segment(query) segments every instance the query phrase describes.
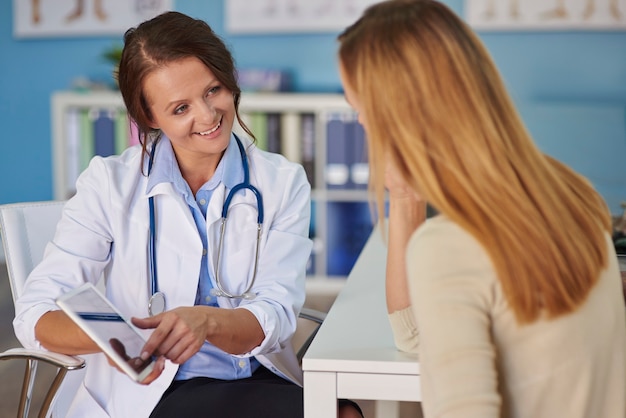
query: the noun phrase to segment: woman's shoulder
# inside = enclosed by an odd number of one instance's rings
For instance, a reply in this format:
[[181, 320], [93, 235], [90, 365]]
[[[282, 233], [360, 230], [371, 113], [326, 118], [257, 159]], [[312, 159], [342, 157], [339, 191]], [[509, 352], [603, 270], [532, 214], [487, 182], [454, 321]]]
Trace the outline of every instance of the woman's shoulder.
[[412, 239], [417, 243], [428, 240], [431, 245], [434, 243], [448, 247], [476, 245], [477, 241], [471, 234], [459, 225], [444, 215], [440, 214], [426, 220], [416, 231]]
[[451, 272], [458, 269], [477, 270], [484, 271], [493, 269], [489, 255], [481, 243], [467, 230], [443, 215], [438, 215], [425, 221], [419, 229], [415, 232], [410, 241], [408, 249], [411, 254], [409, 258], [418, 264], [427, 265], [432, 269]]

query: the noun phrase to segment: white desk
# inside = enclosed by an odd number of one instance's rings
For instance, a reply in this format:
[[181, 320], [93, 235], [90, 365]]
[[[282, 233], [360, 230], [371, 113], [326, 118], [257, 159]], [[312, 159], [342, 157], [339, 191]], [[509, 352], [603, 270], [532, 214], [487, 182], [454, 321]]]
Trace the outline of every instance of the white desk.
[[415, 356], [400, 352], [395, 347], [387, 316], [384, 285], [386, 250], [379, 230], [375, 229], [348, 278], [345, 286], [339, 294], [314, 340], [303, 359], [304, 383], [304, 418], [336, 418], [336, 402], [337, 398], [376, 400], [377, 417], [390, 418], [398, 415], [398, 401], [420, 401], [420, 388], [419, 365]]

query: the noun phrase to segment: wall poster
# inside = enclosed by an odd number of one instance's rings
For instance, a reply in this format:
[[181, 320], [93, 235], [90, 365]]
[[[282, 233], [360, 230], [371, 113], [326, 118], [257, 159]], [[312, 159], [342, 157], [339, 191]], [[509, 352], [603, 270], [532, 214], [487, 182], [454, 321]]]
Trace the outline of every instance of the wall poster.
[[225, 0], [225, 28], [231, 33], [268, 33], [339, 32], [357, 20], [367, 6], [378, 2], [379, 0], [244, 0]]
[[123, 34], [127, 29], [143, 21], [173, 8], [173, 0], [13, 0], [14, 34], [15, 38], [36, 37], [43, 37], [113, 35]]
[[468, 23], [476, 30], [626, 30], [626, 0], [465, 0], [465, 17]]

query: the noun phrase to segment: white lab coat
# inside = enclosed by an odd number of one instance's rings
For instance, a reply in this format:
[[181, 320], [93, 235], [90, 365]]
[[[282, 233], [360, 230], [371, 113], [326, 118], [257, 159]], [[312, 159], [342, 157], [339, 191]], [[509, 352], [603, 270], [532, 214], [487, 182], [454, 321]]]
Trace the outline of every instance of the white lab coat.
[[[18, 338], [25, 347], [41, 347], [34, 335], [34, 325], [46, 311], [58, 309], [54, 298], [86, 281], [95, 282], [104, 274], [107, 297], [127, 316], [146, 317], [149, 296], [148, 245], [149, 219], [146, 179], [140, 169], [142, 163], [141, 148], [135, 145], [118, 157], [94, 158], [77, 183], [77, 193], [66, 205], [53, 241], [47, 248], [43, 262], [31, 273], [22, 297], [17, 301], [14, 325]], [[265, 333], [264, 341], [250, 353], [275, 373], [301, 385], [301, 373], [290, 342], [295, 329], [297, 317], [305, 298], [305, 266], [312, 246], [308, 236], [310, 214], [310, 187], [302, 167], [278, 155], [261, 151], [244, 141], [249, 157], [250, 180], [263, 194], [264, 220], [257, 277], [253, 290], [258, 296], [253, 300], [219, 298], [220, 308], [248, 308], [257, 318]], [[203, 249], [195, 224], [187, 204], [167, 182], [153, 187], [157, 224], [157, 265], [160, 290], [165, 293], [167, 308], [194, 305]], [[139, 385], [109, 365], [103, 353], [83, 356], [88, 364], [83, 381], [76, 393], [68, 417], [147, 417], [173, 379], [178, 367], [168, 361], [162, 375], [149, 386]], [[256, 201], [250, 191], [239, 192], [232, 198], [222, 260], [222, 284], [230, 293], [244, 292], [251, 275], [255, 247], [256, 219]], [[225, 198], [225, 188], [221, 183], [215, 191], [207, 210], [209, 269], [214, 272], [222, 204]]]

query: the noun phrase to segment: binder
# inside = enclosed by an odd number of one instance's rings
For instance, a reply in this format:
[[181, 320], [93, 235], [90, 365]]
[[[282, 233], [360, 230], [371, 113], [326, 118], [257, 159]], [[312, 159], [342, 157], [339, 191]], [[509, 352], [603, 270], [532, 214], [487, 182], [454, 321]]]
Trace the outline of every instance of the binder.
[[312, 200], [311, 203], [311, 215], [309, 229], [309, 237], [313, 243], [313, 247], [309, 258], [307, 262], [306, 271], [306, 275], [309, 276], [316, 274], [316, 258], [319, 253], [322, 246], [318, 237], [317, 238], [316, 209], [316, 202]]
[[356, 115], [350, 123], [350, 137], [349, 152], [351, 156], [350, 161], [350, 183], [353, 188], [358, 189], [367, 189], [369, 177], [369, 168], [367, 150], [367, 146], [364, 128], [358, 121]]
[[65, 113], [66, 135], [66, 151], [65, 155], [66, 185], [66, 189], [69, 193], [64, 197], [69, 198], [75, 191], [75, 183], [80, 173], [81, 160], [80, 153], [80, 136], [81, 130], [80, 111], [75, 108], [71, 108]]
[[125, 112], [118, 109], [114, 110], [114, 125], [115, 129], [114, 138], [114, 153], [119, 155], [129, 146], [130, 128], [129, 121], [127, 116]]
[[93, 124], [95, 146], [94, 151], [95, 155], [106, 157], [115, 154], [115, 129], [113, 116], [111, 110], [100, 110], [97, 114], [97, 116]]
[[274, 153], [281, 153], [281, 115], [278, 113], [266, 113], [267, 125], [267, 150]]
[[[255, 135], [257, 134], [253, 130], [252, 121], [252, 117], [250, 113], [242, 112], [241, 111], [240, 116], [242, 123], [246, 125], [248, 129], [252, 130]], [[240, 137], [249, 137], [248, 133], [245, 132], [236, 117], [232, 128], [234, 134]]]
[[260, 149], [264, 150], [268, 150], [268, 134], [267, 117], [265, 113], [261, 112], [255, 112], [249, 114], [250, 123], [249, 127], [256, 138], [256, 146]]
[[316, 188], [315, 174], [316, 176], [314, 163], [315, 155], [315, 138], [316, 134], [315, 127], [315, 114], [311, 113], [305, 113], [301, 115], [301, 122], [302, 154], [302, 164], [312, 188]]
[[281, 115], [281, 146], [282, 154], [290, 161], [298, 163], [302, 163], [302, 142], [300, 132], [300, 117], [297, 113], [291, 112], [286, 112]]
[[325, 178], [327, 189], [345, 189], [350, 187], [350, 179], [349, 168], [350, 162], [348, 124], [344, 119], [344, 113], [329, 114], [326, 124], [326, 161]]
[[139, 137], [139, 131], [135, 121], [129, 118], [130, 131], [129, 136], [129, 146], [140, 144]]
[[95, 151], [94, 133], [93, 124], [98, 115], [98, 111], [93, 109], [84, 108], [79, 110], [80, 135], [79, 138], [79, 173], [86, 169], [91, 159], [94, 155]]
[[332, 276], [347, 276], [350, 272], [370, 235], [373, 228], [369, 205], [367, 201], [350, 201], [338, 202], [327, 202], [327, 275]]

